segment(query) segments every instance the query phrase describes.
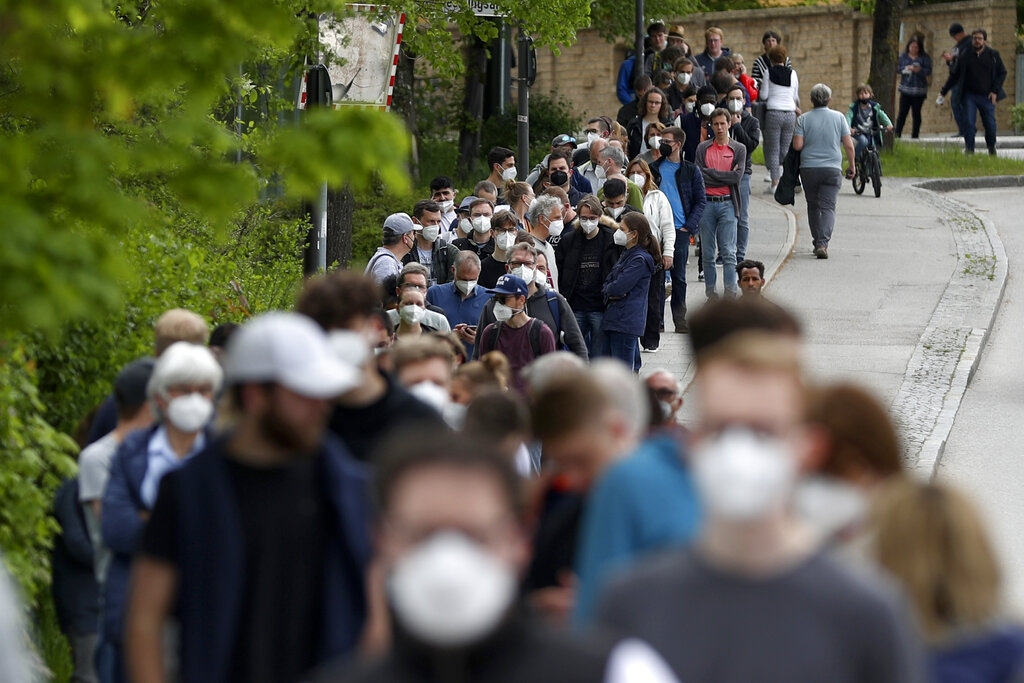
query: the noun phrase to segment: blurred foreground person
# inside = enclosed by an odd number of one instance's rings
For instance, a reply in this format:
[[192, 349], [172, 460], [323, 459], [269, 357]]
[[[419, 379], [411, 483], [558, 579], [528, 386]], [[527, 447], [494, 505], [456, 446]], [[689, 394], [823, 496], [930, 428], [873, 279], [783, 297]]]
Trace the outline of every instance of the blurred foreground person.
[[213, 398], [220, 390], [223, 374], [220, 365], [207, 348], [187, 342], [176, 342], [162, 354], [153, 369], [147, 385], [146, 395], [155, 416], [154, 424], [150, 428], [136, 431], [127, 436], [111, 462], [109, 478], [103, 494], [100, 520], [103, 544], [113, 552], [104, 588], [100, 651], [97, 657], [97, 670], [102, 680], [115, 682], [127, 680], [124, 675], [124, 619], [134, 555], [138, 550], [141, 536], [154, 506], [161, 481], [167, 473], [180, 467], [203, 449], [207, 441], [206, 429], [214, 414]]
[[592, 621], [599, 597], [610, 575], [651, 550], [666, 548], [690, 541], [696, 532], [699, 514], [696, 495], [680, 444], [668, 434], [658, 434], [645, 438], [648, 423], [648, 396], [640, 381], [614, 360], [596, 362], [589, 374], [597, 388], [581, 382], [553, 386], [538, 399], [535, 408], [538, 435], [543, 439], [545, 456], [554, 459], [563, 469], [577, 476], [586, 495], [573, 567], [578, 581], [572, 619], [581, 626]]
[[[923, 681], [923, 661], [906, 608], [886, 584], [851, 572], [819, 550], [812, 536], [790, 511], [794, 488], [807, 459], [808, 436], [801, 422], [805, 403], [795, 338], [753, 330], [731, 334], [699, 353], [696, 380], [702, 422], [691, 459], [695, 484], [703, 505], [704, 522], [695, 546], [652, 558], [608, 589], [597, 621], [623, 634], [646, 640], [661, 654], [681, 681], [708, 683], [790, 683], [794, 681], [867, 682]], [[699, 337], [710, 337], [701, 328], [696, 315], [690, 330]]]
[[415, 397], [388, 374], [379, 370], [375, 358], [376, 340], [380, 338], [383, 324], [379, 318], [380, 290], [370, 279], [349, 271], [335, 271], [322, 277], [308, 280], [298, 300], [296, 310], [317, 322], [327, 333], [334, 355], [361, 370], [360, 380], [339, 397], [329, 419], [329, 429], [344, 442], [351, 454], [358, 460], [367, 461], [380, 438], [402, 425], [414, 423], [440, 424], [440, 417], [436, 411]]
[[0, 681], [7, 683], [31, 683], [35, 680], [32, 674], [32, 661], [29, 655], [29, 644], [28, 633], [23, 622], [24, 609], [19, 600], [14, 584], [3, 565], [2, 556], [0, 556]]
[[388, 683], [464, 681], [556, 683], [601, 681], [608, 654], [598, 646], [577, 642], [534, 623], [517, 600], [518, 580], [529, 558], [528, 541], [521, 523], [520, 481], [508, 460], [491, 451], [486, 444], [458, 434], [420, 432], [390, 441], [380, 459], [376, 486], [380, 512], [377, 549], [387, 577], [388, 607], [393, 614], [394, 636], [390, 651], [374, 661], [330, 667], [313, 678], [319, 682], [384, 682]]
[[867, 520], [871, 499], [881, 483], [888, 478], [904, 474], [897, 432], [885, 408], [869, 393], [853, 385], [838, 384], [813, 391], [809, 399], [806, 419], [808, 426], [815, 430], [818, 449], [816, 471], [802, 482], [796, 496], [796, 511], [819, 535], [822, 540], [836, 549], [855, 553], [852, 559], [864, 559], [867, 536]]
[[497, 391], [502, 392], [507, 390], [511, 372], [511, 368], [507, 358], [501, 351], [493, 351], [486, 354], [479, 360], [466, 363], [458, 367], [452, 377], [450, 393], [453, 401], [460, 404], [467, 405], [480, 395], [487, 392]]
[[365, 620], [364, 573], [370, 556], [367, 475], [336, 441], [325, 439], [325, 426], [332, 399], [358, 382], [358, 370], [334, 358], [322, 330], [302, 315], [270, 312], [247, 323], [230, 339], [224, 368], [236, 419], [234, 430], [165, 478], [135, 563], [127, 622], [128, 664], [132, 683], [164, 682], [162, 630], [172, 614], [180, 621], [180, 680], [191, 682], [290, 683], [316, 665], [353, 649]]
[[874, 554], [879, 564], [903, 585], [915, 608], [918, 623], [928, 643], [931, 680], [935, 683], [979, 683], [1018, 682], [1024, 680], [1024, 627], [1009, 622], [1001, 602], [1002, 577], [989, 535], [976, 509], [962, 493], [940, 482], [920, 483], [907, 479], [888, 482], [879, 493], [873, 516]]

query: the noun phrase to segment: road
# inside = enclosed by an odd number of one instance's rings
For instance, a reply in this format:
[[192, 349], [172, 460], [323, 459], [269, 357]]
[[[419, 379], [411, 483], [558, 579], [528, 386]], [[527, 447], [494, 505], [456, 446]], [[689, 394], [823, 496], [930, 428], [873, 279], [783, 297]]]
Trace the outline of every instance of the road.
[[1024, 365], [1022, 361], [1020, 334], [1024, 327], [1024, 280], [1014, 266], [1024, 262], [1024, 225], [1021, 221], [1021, 188], [951, 193], [955, 198], [968, 204], [987, 216], [997, 226], [1010, 266], [1001, 306], [976, 372], [965, 394], [939, 466], [938, 477], [965, 488], [983, 509], [1000, 551], [1006, 576], [1007, 597], [1017, 613], [1024, 613], [1024, 481], [1024, 444], [1020, 429], [1024, 422]]

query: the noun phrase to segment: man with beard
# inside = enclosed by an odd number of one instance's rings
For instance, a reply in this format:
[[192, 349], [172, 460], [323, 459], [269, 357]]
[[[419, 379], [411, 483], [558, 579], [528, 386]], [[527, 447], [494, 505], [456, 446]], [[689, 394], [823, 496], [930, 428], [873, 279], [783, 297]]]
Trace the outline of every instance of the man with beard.
[[366, 609], [364, 574], [370, 556], [368, 479], [361, 466], [349, 457], [341, 444], [324, 435], [332, 399], [359, 382], [359, 371], [332, 355], [325, 333], [311, 320], [296, 313], [270, 313], [248, 322], [230, 339], [225, 365], [226, 382], [237, 415], [234, 428], [175, 471], [165, 476], [135, 563], [125, 636], [130, 681], [152, 683], [164, 681], [164, 626], [172, 613], [180, 622], [180, 679], [192, 682], [292, 682], [313, 666], [353, 650], [364, 624]]

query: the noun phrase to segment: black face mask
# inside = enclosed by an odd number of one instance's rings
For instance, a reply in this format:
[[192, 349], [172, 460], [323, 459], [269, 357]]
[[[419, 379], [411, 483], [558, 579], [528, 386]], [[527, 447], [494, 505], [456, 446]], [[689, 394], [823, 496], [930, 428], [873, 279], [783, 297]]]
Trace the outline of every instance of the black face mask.
[[865, 105], [869, 103], [870, 102], [870, 98], [860, 98], [859, 100], [862, 105]]
[[672, 148], [671, 144], [666, 142], [662, 142], [659, 147], [659, 151], [662, 157], [666, 157], [670, 156], [672, 152]]
[[561, 186], [568, 182], [568, 175], [565, 171], [557, 170], [552, 172], [550, 176], [550, 184], [557, 186]]

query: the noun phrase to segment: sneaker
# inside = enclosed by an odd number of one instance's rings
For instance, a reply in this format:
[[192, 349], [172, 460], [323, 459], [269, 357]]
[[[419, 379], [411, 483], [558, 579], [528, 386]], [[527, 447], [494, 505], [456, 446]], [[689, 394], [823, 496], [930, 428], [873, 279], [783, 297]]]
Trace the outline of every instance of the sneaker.
[[704, 282], [704, 276], [703, 272], [699, 272], [701, 273], [698, 273], [698, 281]]
[[816, 247], [813, 252], [816, 257], [821, 260], [828, 259], [827, 247]]
[[653, 354], [658, 352], [658, 347], [655, 347], [651, 348], [642, 348], [642, 352], [645, 353], [649, 353]]
[[766, 176], [762, 178], [764, 182], [771, 182], [771, 180], [770, 176]]
[[675, 328], [674, 329], [675, 333], [680, 334], [687, 334], [689, 331], [688, 327], [688, 323], [684, 320], [679, 323], [675, 324]]

